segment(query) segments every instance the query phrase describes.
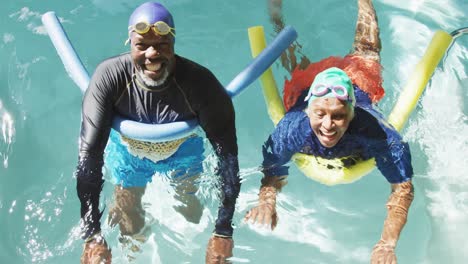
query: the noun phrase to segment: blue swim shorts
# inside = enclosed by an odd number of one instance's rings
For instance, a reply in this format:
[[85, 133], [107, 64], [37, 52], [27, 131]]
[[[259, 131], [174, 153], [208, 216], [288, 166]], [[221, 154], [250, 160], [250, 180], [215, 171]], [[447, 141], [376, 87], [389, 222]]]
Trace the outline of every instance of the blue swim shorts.
[[109, 139], [106, 149], [105, 160], [105, 166], [107, 171], [111, 173], [112, 182], [125, 188], [132, 187], [144, 187], [147, 183], [152, 181], [152, 177], [157, 173], [174, 178], [195, 176], [203, 172], [204, 148], [203, 139], [198, 136], [191, 137], [181, 144], [177, 151], [172, 155], [166, 159], [155, 162], [147, 158], [140, 158], [130, 153], [126, 145], [124, 145], [118, 132], [112, 130]]

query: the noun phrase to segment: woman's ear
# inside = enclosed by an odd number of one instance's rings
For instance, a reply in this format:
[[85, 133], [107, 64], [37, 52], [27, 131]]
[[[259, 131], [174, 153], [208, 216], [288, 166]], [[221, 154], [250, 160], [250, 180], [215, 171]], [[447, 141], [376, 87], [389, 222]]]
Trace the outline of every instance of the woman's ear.
[[352, 104], [349, 104], [349, 108], [350, 114], [349, 112], [350, 116], [350, 121], [353, 119], [355, 114], [354, 107]]
[[310, 118], [311, 114], [311, 107], [309, 106], [308, 105], [304, 111], [309, 118]]

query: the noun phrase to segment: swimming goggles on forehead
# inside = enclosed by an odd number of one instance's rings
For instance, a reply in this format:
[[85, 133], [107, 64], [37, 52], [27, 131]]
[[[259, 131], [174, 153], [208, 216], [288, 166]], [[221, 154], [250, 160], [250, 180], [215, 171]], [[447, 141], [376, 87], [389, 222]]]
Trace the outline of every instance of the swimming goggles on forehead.
[[318, 84], [312, 88], [309, 94], [305, 100], [305, 101], [309, 100], [312, 96], [319, 97], [321, 97], [332, 92], [333, 96], [340, 100], [345, 101], [351, 101], [351, 99], [347, 90], [344, 86], [339, 85], [333, 86], [335, 85], [330, 85]]
[[147, 33], [150, 29], [151, 28], [153, 28], [154, 32], [158, 34], [159, 35], [164, 36], [170, 33], [171, 35], [175, 37], [175, 28], [170, 27], [166, 22], [162, 21], [158, 21], [153, 24], [148, 23], [143, 21], [144, 22], [139, 22], [134, 25], [132, 25], [128, 27], [129, 32], [130, 34], [133, 30], [134, 31], [139, 34], [143, 34]]

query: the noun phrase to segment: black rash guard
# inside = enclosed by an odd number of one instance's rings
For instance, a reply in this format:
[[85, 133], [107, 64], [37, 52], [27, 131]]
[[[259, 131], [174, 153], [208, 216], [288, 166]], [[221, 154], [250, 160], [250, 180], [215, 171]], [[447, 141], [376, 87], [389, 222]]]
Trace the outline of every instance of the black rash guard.
[[136, 73], [130, 53], [126, 53], [103, 61], [97, 68], [93, 75], [83, 101], [79, 160], [77, 168], [77, 191], [81, 204], [81, 211], [83, 238], [87, 238], [100, 230], [100, 218], [102, 214], [99, 210], [99, 198], [104, 180], [102, 178], [103, 154], [107, 143], [114, 115], [118, 114], [128, 119], [144, 123], [159, 124], [196, 118], [210, 142], [219, 160], [217, 173], [221, 176], [222, 200], [218, 213], [215, 229], [216, 234], [228, 236], [232, 236], [233, 230], [231, 224], [236, 202], [240, 189], [237, 142], [235, 124], [235, 115], [232, 101], [223, 87], [212, 73], [202, 66], [185, 58], [176, 55], [176, 63], [175, 70], [162, 85], [155, 87], [146, 87]]

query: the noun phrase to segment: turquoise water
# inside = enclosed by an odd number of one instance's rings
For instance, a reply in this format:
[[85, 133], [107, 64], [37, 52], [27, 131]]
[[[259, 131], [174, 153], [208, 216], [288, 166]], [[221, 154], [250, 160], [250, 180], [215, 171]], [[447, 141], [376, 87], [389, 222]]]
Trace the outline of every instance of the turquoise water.
[[[40, 15], [51, 10], [56, 11], [89, 72], [104, 58], [127, 51], [125, 46], [127, 19], [132, 9], [143, 1], [114, 0], [72, 1], [8, 1], [2, 1], [0, 31], [0, 56], [4, 62], [0, 66], [0, 235], [0, 263], [77, 263], [82, 249], [82, 241], [78, 238], [79, 204], [75, 191], [74, 169], [76, 165], [80, 119], [81, 93], [66, 73], [41, 24]], [[379, 238], [386, 211], [384, 205], [389, 193], [389, 186], [377, 171], [350, 185], [327, 187], [307, 179], [292, 166], [289, 184], [278, 197], [280, 222], [274, 233], [242, 224], [242, 216], [255, 202], [261, 174], [256, 171], [261, 161], [261, 144], [273, 128], [264, 106], [260, 86], [257, 82], [234, 100], [237, 116], [241, 171], [244, 180], [234, 220], [236, 227], [233, 263], [368, 263], [372, 247]], [[438, 68], [416, 110], [403, 133], [411, 145], [414, 163], [416, 196], [410, 211], [409, 220], [402, 234], [396, 251], [400, 263], [465, 263], [468, 259], [468, 177], [466, 173], [468, 146], [468, 76], [468, 36], [458, 38], [444, 62], [443, 67]], [[256, 25], [264, 25], [268, 40], [272, 40], [273, 32], [266, 13], [266, 1], [162, 0], [174, 14], [178, 34], [176, 52], [209, 67], [225, 85], [251, 61], [246, 28]], [[383, 72], [387, 94], [380, 106], [383, 112], [388, 113], [413, 68], [423, 54], [435, 31], [441, 29], [449, 32], [468, 25], [466, 0], [437, 1], [374, 0], [381, 28]], [[149, 186], [144, 201], [150, 216], [151, 234], [141, 253], [130, 253], [118, 243], [118, 232], [104, 224], [102, 228], [112, 247], [115, 263], [127, 263], [127, 254], [135, 257], [134, 263], [203, 263], [205, 248], [213, 227], [217, 203], [203, 186], [206, 209], [199, 225], [190, 224], [171, 208], [175, 203], [168, 183], [159, 177]], [[351, 49], [357, 8], [354, 1], [336, 0], [320, 1], [297, 0], [284, 2], [285, 23], [296, 27], [303, 50], [313, 61], [331, 55], [344, 55]], [[102, 195], [102, 205], [110, 206], [113, 186], [107, 182]], [[273, 68], [278, 85], [282, 84], [286, 73], [276, 64]]]

